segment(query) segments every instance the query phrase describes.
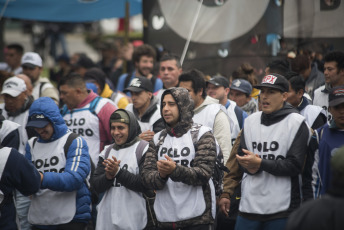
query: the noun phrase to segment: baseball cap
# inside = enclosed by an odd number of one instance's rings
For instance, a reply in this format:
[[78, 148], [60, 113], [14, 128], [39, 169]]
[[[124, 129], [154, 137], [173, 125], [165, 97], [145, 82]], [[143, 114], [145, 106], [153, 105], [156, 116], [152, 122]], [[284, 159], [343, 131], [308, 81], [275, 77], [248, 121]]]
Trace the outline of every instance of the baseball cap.
[[213, 76], [212, 78], [207, 81], [207, 86], [209, 82], [210, 83], [216, 86], [222, 86], [226, 88], [229, 88], [229, 80], [226, 78], [222, 76]]
[[24, 66], [31, 68], [35, 68], [36, 66], [41, 67], [42, 67], [42, 60], [39, 54], [38, 54], [34, 52], [28, 52], [24, 54], [21, 61], [21, 65]]
[[130, 83], [129, 87], [128, 87], [122, 91], [124, 92], [140, 92], [144, 90], [146, 91], [153, 92], [153, 86], [150, 80], [144, 77], [136, 77], [135, 79], [134, 77]]
[[334, 106], [338, 105], [342, 103], [344, 103], [344, 85], [336, 87], [335, 87], [330, 90], [329, 95], [329, 106]]
[[29, 120], [26, 126], [26, 127], [31, 128], [42, 128], [49, 124], [50, 121], [42, 114], [36, 114], [32, 115], [29, 119]]
[[26, 86], [25, 81], [15, 76], [8, 79], [4, 82], [1, 94], [8, 94], [13, 97], [16, 97], [23, 92], [26, 91]]
[[230, 89], [237, 90], [244, 93], [248, 95], [250, 95], [252, 91], [252, 85], [247, 80], [241, 79], [235, 79], [232, 83]]
[[260, 89], [264, 87], [273, 88], [273, 89], [277, 89], [283, 92], [288, 92], [289, 90], [289, 83], [287, 79], [283, 76], [279, 74], [273, 73], [272, 74], [266, 75], [262, 80], [261, 84], [253, 87], [259, 89]]

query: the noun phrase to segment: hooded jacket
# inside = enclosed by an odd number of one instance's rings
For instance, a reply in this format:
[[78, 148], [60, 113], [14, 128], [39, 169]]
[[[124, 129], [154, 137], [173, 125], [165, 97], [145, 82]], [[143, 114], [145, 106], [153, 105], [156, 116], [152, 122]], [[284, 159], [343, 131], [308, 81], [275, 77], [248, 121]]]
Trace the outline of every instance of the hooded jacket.
[[[299, 112], [289, 104], [285, 103], [283, 107], [279, 110], [269, 114], [258, 112], [248, 117], [245, 121], [245, 125], [241, 137], [240, 146], [238, 150], [238, 155], [244, 155], [241, 149], [247, 149], [260, 155], [262, 159], [259, 171], [252, 175], [244, 169], [245, 173], [242, 182], [242, 197], [240, 205], [241, 215], [249, 219], [263, 221], [280, 218], [285, 218], [294, 210], [299, 207], [301, 201], [301, 197], [298, 176], [301, 174], [307, 152], [307, 144], [309, 141], [310, 131], [303, 117], [297, 113]], [[276, 183], [280, 184], [287, 188], [285, 191], [289, 191], [291, 193], [281, 194], [276, 194], [276, 196], [286, 196], [283, 203], [283, 207], [287, 206], [283, 211], [275, 211], [277, 208], [281, 209], [282, 205], [274, 201], [273, 204], [265, 207], [253, 206], [256, 212], [248, 213], [242, 211], [243, 201], [249, 192], [257, 188], [252, 188], [252, 184], [244, 184], [251, 181], [250, 177], [264, 180], [264, 185], [259, 186], [261, 190], [271, 189], [276, 188], [270, 177], [276, 178]], [[286, 133], [288, 138], [281, 139], [272, 139], [267, 142], [262, 143], [269, 137], [275, 138], [282, 133]], [[257, 201], [261, 200], [261, 194], [264, 191], [255, 193], [258, 199], [254, 197]], [[256, 123], [260, 121], [259, 128], [250, 126], [250, 124]], [[273, 208], [265, 213], [267, 207]], [[260, 142], [258, 143], [252, 142], [252, 146], [250, 142], [251, 140]], [[273, 128], [272, 133], [266, 133], [271, 131], [271, 127]], [[263, 177], [269, 177], [265, 181]], [[267, 199], [274, 199], [272, 196]], [[285, 202], [289, 199], [289, 203]]]
[[[161, 133], [155, 134], [154, 138], [149, 144], [149, 148], [146, 154], [144, 165], [141, 175], [145, 184], [148, 188], [156, 190], [156, 198], [154, 206], [158, 219], [160, 228], [179, 228], [197, 225], [213, 224], [214, 220], [212, 213], [215, 207], [214, 199], [215, 195], [211, 187], [212, 182], [210, 178], [214, 169], [216, 154], [216, 148], [215, 139], [209, 128], [202, 126], [199, 132], [204, 134], [199, 134], [197, 145], [197, 149], [195, 149], [195, 154], [190, 165], [183, 165], [180, 163], [184, 158], [177, 156], [179, 151], [178, 146], [182, 141], [191, 140], [191, 131], [194, 127], [192, 119], [194, 111], [194, 104], [187, 90], [182, 88], [172, 88], [166, 90], [163, 94], [161, 100], [161, 116], [163, 109], [163, 100], [166, 94], [171, 94], [176, 102], [179, 112], [179, 118], [178, 122], [173, 128], [164, 121], [167, 135], [158, 150], [156, 146]], [[177, 162], [176, 167], [172, 173], [166, 178], [160, 177], [157, 167], [157, 162], [163, 148], [174, 148], [174, 154], [168, 154]], [[201, 200], [195, 200], [199, 193], [170, 193], [177, 188], [181, 191], [200, 191], [203, 196]], [[203, 212], [198, 215], [194, 214], [193, 208], [199, 204], [200, 201], [205, 203], [204, 210], [197, 210], [197, 212]], [[156, 208], [164, 209], [165, 213], [157, 213]], [[185, 148], [193, 146], [194, 144], [185, 142]], [[182, 210], [178, 209], [182, 201]], [[165, 219], [171, 219], [171, 221], [161, 221]], [[162, 196], [167, 199], [161, 201]], [[174, 200], [180, 200], [176, 203]], [[196, 205], [190, 205], [189, 202]], [[185, 216], [191, 216], [187, 219]], [[176, 146], [171, 143], [176, 143]]]
[[[90, 171], [90, 158], [86, 141], [82, 137], [78, 137], [71, 143], [66, 156], [66, 164], [64, 169], [61, 173], [53, 172], [48, 168], [36, 168], [40, 171], [44, 171], [44, 178], [41, 185], [41, 189], [48, 189], [52, 191], [67, 192], [76, 191], [76, 212], [72, 221], [81, 222], [86, 222], [91, 218], [90, 211], [90, 205], [91, 201], [90, 194], [86, 184], [86, 178]], [[50, 145], [54, 142], [64, 140], [70, 133], [59, 111], [59, 109], [52, 99], [47, 97], [41, 97], [33, 103], [29, 111], [29, 122], [32, 115], [41, 114], [49, 120], [53, 126], [54, 132], [52, 136], [49, 140], [44, 140], [39, 137], [32, 149], [32, 143], [34, 138], [30, 139], [26, 147], [26, 158], [31, 161], [36, 157], [32, 155], [33, 150], [38, 152], [40, 150], [38, 146]], [[53, 150], [46, 154], [47, 159], [60, 152], [64, 152], [65, 142], [58, 145], [63, 149]]]

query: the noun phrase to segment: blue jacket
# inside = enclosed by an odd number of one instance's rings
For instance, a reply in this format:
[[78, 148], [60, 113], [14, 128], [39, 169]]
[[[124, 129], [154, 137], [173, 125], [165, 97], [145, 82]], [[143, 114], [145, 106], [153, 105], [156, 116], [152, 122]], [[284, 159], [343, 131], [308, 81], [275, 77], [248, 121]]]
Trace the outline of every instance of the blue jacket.
[[[68, 150], [66, 161], [66, 166], [64, 172], [60, 173], [50, 172], [45, 172], [41, 187], [41, 189], [50, 189], [54, 191], [64, 191], [68, 192], [77, 190], [76, 203], [76, 212], [73, 221], [80, 222], [87, 222], [90, 218], [91, 220], [90, 207], [91, 202], [90, 193], [86, 184], [86, 178], [90, 171], [90, 158], [86, 141], [81, 137], [77, 137], [73, 141]], [[60, 113], [59, 109], [53, 100], [47, 97], [41, 97], [35, 101], [30, 108], [28, 122], [30, 121], [30, 117], [35, 114], [42, 114], [51, 121], [54, 129], [54, 132], [50, 140], [43, 140], [39, 136], [37, 142], [50, 144], [48, 143], [58, 139], [65, 135], [69, 131]], [[75, 169], [71, 170], [73, 166], [76, 151], [77, 152], [82, 152], [80, 158], [77, 158], [79, 166]], [[31, 150], [29, 145], [27, 143], [26, 150], [26, 158], [31, 161]], [[81, 140], [82, 144], [77, 145]]]
[[25, 195], [30, 195], [38, 192], [40, 184], [40, 174], [28, 160], [14, 148], [0, 147], [0, 161], [2, 161], [0, 164], [0, 171], [4, 171], [3, 172], [0, 178], [0, 189], [4, 196], [5, 197], [0, 206], [0, 230], [10, 230], [17, 229], [16, 220], [16, 212], [13, 200], [13, 193], [15, 189], [20, 190], [18, 191]]

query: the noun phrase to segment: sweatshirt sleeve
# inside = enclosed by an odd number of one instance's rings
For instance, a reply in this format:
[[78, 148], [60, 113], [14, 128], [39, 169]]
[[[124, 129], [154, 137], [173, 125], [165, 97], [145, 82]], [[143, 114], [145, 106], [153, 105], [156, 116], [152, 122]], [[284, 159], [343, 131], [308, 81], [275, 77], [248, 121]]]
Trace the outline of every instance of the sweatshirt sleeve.
[[41, 177], [39, 172], [35, 169], [34, 165], [15, 149], [12, 149], [5, 166], [4, 173], [6, 175], [8, 175], [7, 181], [9, 181], [12, 185], [14, 187], [22, 194], [27, 196], [35, 193], [39, 190], [41, 182]]
[[74, 139], [68, 151], [67, 156], [65, 169], [63, 173], [45, 172], [41, 188], [46, 188], [50, 189], [54, 191], [64, 191], [68, 192], [76, 190], [80, 188], [85, 181], [90, 171], [90, 158], [86, 141], [82, 137], [78, 137]]
[[306, 158], [308, 142], [310, 133], [309, 129], [305, 123], [303, 122], [295, 136], [290, 148], [287, 153], [285, 159], [281, 160], [274, 160], [262, 159], [260, 170], [263, 170], [267, 172], [276, 176], [295, 176], [301, 173]]
[[231, 129], [229, 120], [226, 114], [221, 109], [217, 115], [216, 114], [213, 132], [215, 137], [219, 144], [223, 153], [224, 161], [225, 163], [228, 159], [232, 148], [231, 135]]
[[195, 157], [194, 162], [192, 167], [187, 167], [177, 164], [175, 169], [170, 176], [171, 179], [176, 182], [182, 182], [189, 185], [198, 186], [206, 184], [209, 180], [214, 170], [216, 158], [216, 146], [214, 137], [210, 131], [205, 133], [204, 133], [197, 143], [197, 148]]

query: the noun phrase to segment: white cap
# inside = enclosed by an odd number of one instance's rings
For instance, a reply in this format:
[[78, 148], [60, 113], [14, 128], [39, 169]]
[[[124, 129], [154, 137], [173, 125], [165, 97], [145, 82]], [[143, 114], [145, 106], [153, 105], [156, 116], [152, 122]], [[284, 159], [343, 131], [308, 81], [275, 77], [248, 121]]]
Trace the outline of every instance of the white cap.
[[21, 65], [24, 66], [24, 65], [32, 68], [37, 67], [35, 66], [42, 67], [42, 60], [38, 53], [32, 52], [28, 52], [24, 54], [21, 61]]
[[1, 94], [8, 94], [13, 97], [16, 97], [21, 93], [25, 91], [26, 91], [26, 86], [25, 81], [15, 76], [8, 79], [4, 82]]

